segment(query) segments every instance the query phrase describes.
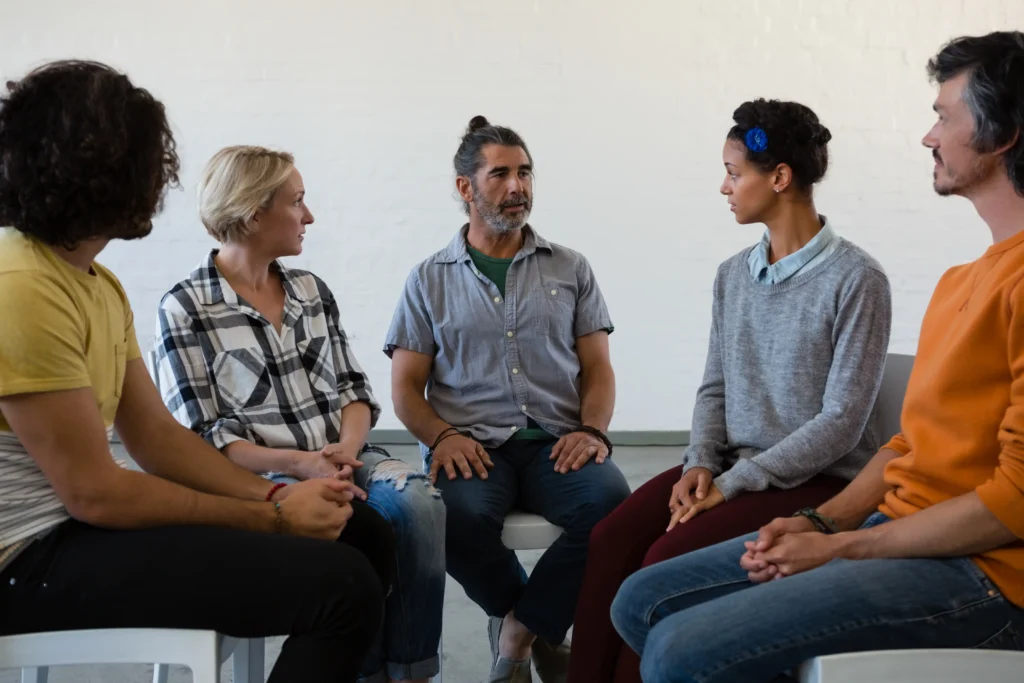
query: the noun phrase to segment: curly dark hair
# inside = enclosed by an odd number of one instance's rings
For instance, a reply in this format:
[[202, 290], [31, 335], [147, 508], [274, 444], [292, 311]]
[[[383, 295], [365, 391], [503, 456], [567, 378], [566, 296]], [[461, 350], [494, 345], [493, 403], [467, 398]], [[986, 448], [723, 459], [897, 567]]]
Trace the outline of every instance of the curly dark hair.
[[[747, 159], [764, 172], [770, 172], [782, 164], [788, 165], [792, 170], [796, 186], [806, 192], [824, 177], [828, 166], [829, 156], [827, 144], [831, 139], [831, 133], [819, 120], [818, 116], [807, 106], [794, 102], [761, 99], [743, 103], [735, 110], [733, 117], [735, 124], [728, 133], [728, 139], [736, 140], [745, 145]], [[746, 132], [754, 128], [760, 128], [766, 133], [767, 146], [763, 151], [753, 152], [745, 143]]]
[[[521, 136], [513, 130], [506, 127], [493, 125], [483, 116], [478, 115], [471, 119], [453, 160], [456, 175], [468, 177], [472, 180], [483, 162], [481, 152], [484, 146], [491, 144], [514, 147], [521, 147], [532, 165], [533, 161], [527, 145]], [[464, 202], [464, 209], [468, 216], [469, 210], [469, 204]]]
[[48, 244], [73, 249], [84, 240], [96, 238], [142, 238], [152, 230], [152, 218], [161, 209], [168, 186], [178, 184], [179, 158], [164, 106], [145, 90], [134, 86], [126, 76], [103, 64], [85, 61], [60, 61], [41, 66], [19, 81], [7, 83], [8, 93], [0, 99], [0, 225], [9, 225]]
[[969, 75], [962, 97], [972, 114], [975, 125], [974, 148], [980, 152], [990, 152], [1010, 144], [1003, 156], [1005, 169], [1018, 195], [1024, 196], [1024, 32], [993, 32], [979, 37], [965, 36], [950, 41], [927, 63], [929, 77], [941, 84], [964, 72]]

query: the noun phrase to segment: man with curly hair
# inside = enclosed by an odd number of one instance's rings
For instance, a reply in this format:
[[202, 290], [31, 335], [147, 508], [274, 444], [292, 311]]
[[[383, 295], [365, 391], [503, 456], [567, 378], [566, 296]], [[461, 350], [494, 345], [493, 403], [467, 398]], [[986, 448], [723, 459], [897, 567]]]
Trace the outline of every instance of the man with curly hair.
[[940, 85], [934, 107], [939, 119], [922, 141], [934, 158], [934, 188], [939, 195], [958, 195], [970, 200], [992, 234], [993, 243], [978, 260], [950, 269], [939, 281], [922, 324], [918, 351], [903, 405], [901, 432], [879, 450], [849, 486], [820, 506], [772, 521], [754, 533], [644, 568], [625, 581], [612, 606], [613, 623], [628, 645], [640, 655], [644, 683], [709, 683], [773, 681], [808, 658], [838, 653], [892, 649], [947, 648], [1021, 649], [1024, 624], [1024, 217], [1024, 32], [1004, 32], [952, 40], [928, 64], [929, 75]]
[[[0, 268], [0, 623], [0, 634], [109, 627], [169, 627], [210, 629], [240, 637], [290, 634], [269, 680], [278, 683], [353, 681], [381, 623], [384, 593], [391, 581], [393, 540], [388, 524], [358, 499], [364, 495], [349, 482], [321, 478], [282, 488], [238, 467], [173, 418], [162, 403], [140, 356], [129, 302], [117, 278], [94, 260], [111, 240], [146, 237], [168, 186], [177, 183], [179, 161], [163, 105], [112, 68], [92, 62], [61, 62], [45, 65], [14, 84], [0, 101], [0, 226]], [[118, 466], [107, 447], [114, 427], [143, 473]]]

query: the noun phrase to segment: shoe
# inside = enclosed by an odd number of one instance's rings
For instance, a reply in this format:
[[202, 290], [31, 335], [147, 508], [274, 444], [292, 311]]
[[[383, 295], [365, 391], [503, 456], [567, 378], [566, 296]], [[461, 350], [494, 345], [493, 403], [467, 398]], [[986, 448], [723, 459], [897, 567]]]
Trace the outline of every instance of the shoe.
[[570, 643], [567, 639], [555, 647], [538, 637], [532, 647], [532, 660], [542, 683], [566, 683], [570, 658]]
[[510, 659], [499, 656], [499, 645], [500, 635], [503, 619], [499, 617], [490, 617], [488, 623], [488, 635], [492, 658], [492, 666], [487, 683], [532, 683], [532, 676], [529, 659], [521, 660]]

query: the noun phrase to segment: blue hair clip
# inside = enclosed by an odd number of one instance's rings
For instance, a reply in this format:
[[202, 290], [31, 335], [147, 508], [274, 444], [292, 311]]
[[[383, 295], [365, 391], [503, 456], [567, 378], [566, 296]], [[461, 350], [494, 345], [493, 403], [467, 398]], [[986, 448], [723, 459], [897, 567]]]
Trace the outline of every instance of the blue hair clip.
[[764, 152], [768, 146], [768, 137], [765, 131], [757, 126], [747, 131], [745, 135], [745, 143], [749, 150], [755, 153]]

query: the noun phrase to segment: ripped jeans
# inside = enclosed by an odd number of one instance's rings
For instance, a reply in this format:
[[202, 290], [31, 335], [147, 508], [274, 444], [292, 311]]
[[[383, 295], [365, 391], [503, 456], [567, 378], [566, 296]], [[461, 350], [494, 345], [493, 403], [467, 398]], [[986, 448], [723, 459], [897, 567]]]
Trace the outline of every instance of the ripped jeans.
[[[420, 470], [390, 456], [383, 448], [365, 445], [359, 457], [364, 466], [354, 471], [354, 483], [367, 492], [369, 504], [391, 524], [395, 534], [397, 565], [393, 590], [385, 602], [385, 619], [382, 631], [364, 663], [360, 680], [364, 683], [385, 683], [388, 677], [395, 680], [430, 678], [439, 673], [438, 647], [441, 635], [443, 601], [445, 585], [445, 507], [439, 493]], [[293, 483], [295, 479], [282, 475], [273, 475], [274, 482]]]

